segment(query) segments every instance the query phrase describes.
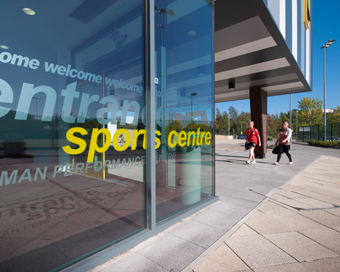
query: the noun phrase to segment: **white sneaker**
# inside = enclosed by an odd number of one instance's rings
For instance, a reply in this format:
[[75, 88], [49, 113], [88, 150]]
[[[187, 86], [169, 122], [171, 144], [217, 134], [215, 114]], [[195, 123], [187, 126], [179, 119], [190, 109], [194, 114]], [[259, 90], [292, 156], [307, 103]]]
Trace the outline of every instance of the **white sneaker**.
[[251, 164], [251, 161], [249, 160], [245, 163], [250, 164]]
[[293, 163], [294, 162], [289, 162], [288, 165], [292, 165]]
[[272, 164], [274, 165], [278, 165], [280, 163], [276, 162], [274, 163]]
[[254, 160], [250, 163], [255, 164], [256, 164], [256, 160]]

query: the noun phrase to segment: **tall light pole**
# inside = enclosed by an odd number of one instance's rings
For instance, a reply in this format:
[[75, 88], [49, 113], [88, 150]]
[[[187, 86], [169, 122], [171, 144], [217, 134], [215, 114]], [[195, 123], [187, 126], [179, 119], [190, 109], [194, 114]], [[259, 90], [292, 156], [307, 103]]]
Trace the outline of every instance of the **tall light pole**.
[[198, 94], [196, 93], [191, 93], [191, 121], [189, 122], [193, 122], [193, 96], [196, 96]]
[[230, 135], [230, 116], [228, 113], [228, 135]]
[[295, 112], [296, 110], [296, 144], [298, 141], [298, 109], [294, 109]]
[[36, 103], [35, 102], [36, 106], [36, 114], [35, 119], [38, 119], [38, 110], [37, 103], [37, 99], [41, 99], [41, 97], [32, 97], [32, 99], [35, 99]]
[[289, 127], [292, 127], [292, 94], [290, 94], [290, 122]]
[[329, 47], [331, 45], [336, 41], [335, 39], [331, 39], [325, 44], [320, 48], [323, 49], [324, 49], [324, 141], [328, 140], [327, 139], [326, 132], [326, 58], [325, 49]]

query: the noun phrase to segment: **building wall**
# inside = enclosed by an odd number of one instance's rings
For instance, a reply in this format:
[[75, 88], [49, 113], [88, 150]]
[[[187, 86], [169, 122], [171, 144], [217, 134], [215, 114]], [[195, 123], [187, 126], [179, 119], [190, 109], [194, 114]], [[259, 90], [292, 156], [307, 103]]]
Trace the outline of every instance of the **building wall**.
[[[312, 86], [312, 33], [313, 19], [312, 21], [313, 0], [263, 0], [264, 2], [270, 12], [289, 48], [297, 62], [308, 83]], [[309, 1], [309, 8], [311, 20], [309, 25], [309, 29], [306, 29], [304, 24], [306, 3]]]

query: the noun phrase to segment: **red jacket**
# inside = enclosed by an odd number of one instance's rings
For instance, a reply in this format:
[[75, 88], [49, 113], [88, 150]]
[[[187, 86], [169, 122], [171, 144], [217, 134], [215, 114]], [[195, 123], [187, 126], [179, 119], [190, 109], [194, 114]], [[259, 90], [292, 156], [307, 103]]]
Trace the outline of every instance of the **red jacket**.
[[[251, 129], [253, 130], [247, 129], [246, 132], [246, 137], [247, 141], [249, 139], [249, 144], [250, 143], [254, 143], [256, 144], [258, 143], [258, 139], [259, 133], [257, 129], [255, 128]], [[249, 137], [250, 135], [251, 134], [250, 140]], [[252, 135], [251, 133], [252, 131]]]

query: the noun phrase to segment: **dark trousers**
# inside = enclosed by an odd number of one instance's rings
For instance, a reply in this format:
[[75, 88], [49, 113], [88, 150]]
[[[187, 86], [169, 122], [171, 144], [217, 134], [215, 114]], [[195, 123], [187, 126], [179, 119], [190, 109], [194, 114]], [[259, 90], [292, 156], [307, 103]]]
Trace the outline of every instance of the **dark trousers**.
[[281, 158], [282, 153], [285, 153], [289, 159], [289, 162], [292, 162], [291, 154], [289, 153], [290, 147], [290, 145], [279, 145], [279, 154], [277, 156], [277, 162], [279, 162]]

